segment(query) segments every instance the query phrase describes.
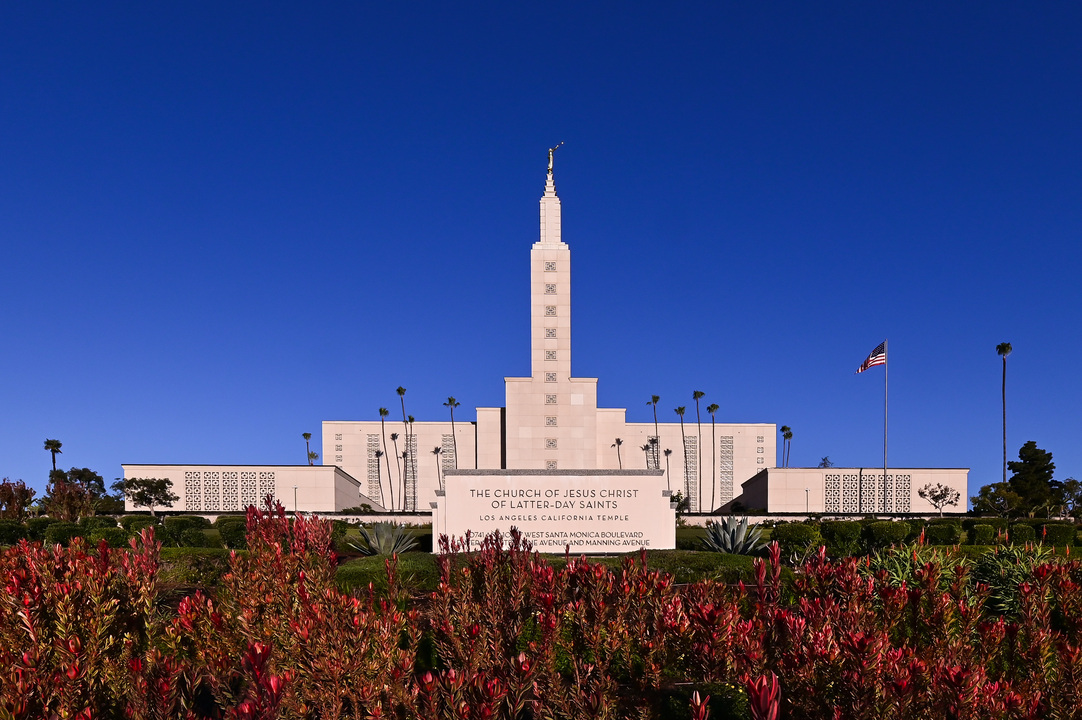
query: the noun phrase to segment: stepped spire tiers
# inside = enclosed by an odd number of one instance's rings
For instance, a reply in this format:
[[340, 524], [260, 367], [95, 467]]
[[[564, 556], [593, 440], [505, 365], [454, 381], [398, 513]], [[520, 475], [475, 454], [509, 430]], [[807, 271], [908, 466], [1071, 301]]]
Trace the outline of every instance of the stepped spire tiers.
[[553, 172], [554, 152], [564, 143], [562, 142], [549, 149], [549, 161], [545, 188], [544, 193], [540, 201], [540, 244], [547, 246], [562, 246], [561, 205], [555, 190]]

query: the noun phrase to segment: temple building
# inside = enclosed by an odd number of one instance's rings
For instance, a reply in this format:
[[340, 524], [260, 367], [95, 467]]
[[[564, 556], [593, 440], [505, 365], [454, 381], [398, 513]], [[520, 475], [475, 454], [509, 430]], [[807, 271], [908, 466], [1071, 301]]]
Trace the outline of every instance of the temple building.
[[[303, 511], [332, 512], [367, 504], [375, 510], [426, 512], [433, 506], [446, 474], [467, 470], [498, 470], [545, 473], [651, 470], [664, 472], [666, 487], [687, 497], [690, 512], [751, 508], [789, 512], [934, 512], [932, 506], [918, 497], [914, 479], [932, 475], [966, 495], [968, 470], [916, 471], [890, 468], [887, 483], [871, 483], [870, 471], [837, 468], [827, 472], [775, 468], [777, 427], [774, 423], [703, 423], [701, 433], [695, 423], [628, 423], [625, 409], [597, 407], [597, 378], [575, 377], [572, 368], [571, 249], [562, 237], [561, 201], [555, 189], [551, 149], [540, 209], [540, 234], [530, 251], [531, 374], [527, 377], [505, 377], [505, 406], [476, 408], [476, 420], [402, 422], [388, 417], [365, 421], [331, 420], [322, 422], [323, 467], [283, 466], [124, 465], [125, 477], [170, 477], [180, 498], [176, 510], [208, 512], [240, 510], [265, 489]], [[849, 488], [849, 478], [863, 477], [869, 471], [868, 494]], [[242, 481], [250, 475], [255, 485]], [[860, 502], [850, 500], [855, 491]]]

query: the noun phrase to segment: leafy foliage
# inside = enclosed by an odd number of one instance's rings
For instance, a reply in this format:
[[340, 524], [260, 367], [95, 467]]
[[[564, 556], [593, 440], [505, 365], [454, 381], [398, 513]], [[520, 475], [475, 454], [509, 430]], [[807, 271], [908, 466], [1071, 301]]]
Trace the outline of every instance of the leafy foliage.
[[974, 525], [969, 532], [969, 545], [991, 545], [993, 541], [995, 533], [995, 529], [992, 525], [984, 524]]
[[864, 528], [864, 541], [869, 548], [874, 550], [902, 544], [906, 539], [910, 531], [910, 527], [907, 523], [899, 521], [877, 521], [867, 524]]
[[749, 528], [747, 516], [739, 520], [732, 516], [727, 516], [721, 523], [713, 522], [706, 525], [707, 532], [702, 541], [703, 546], [707, 549], [715, 552], [740, 555], [750, 555], [755, 553], [765, 546], [761, 530], [754, 525]]
[[366, 555], [393, 555], [403, 553], [414, 547], [417, 541], [414, 537], [413, 532], [403, 525], [387, 522], [376, 522], [370, 528], [360, 525], [361, 545], [350, 543], [350, 546]]
[[943, 508], [950, 506], [956, 506], [961, 498], [961, 493], [955, 489], [941, 483], [928, 483], [917, 490], [919, 497], [929, 502], [942, 516]]
[[50, 482], [47, 486], [46, 494], [43, 498], [42, 503], [46, 513], [51, 517], [64, 522], [74, 522], [82, 517], [94, 515], [94, 500], [91, 494], [78, 483], [70, 482], [62, 471], [53, 471], [50, 476]]
[[821, 537], [818, 529], [814, 524], [796, 523], [777, 525], [772, 532], [771, 539], [779, 543], [783, 556], [790, 557], [802, 558], [821, 544]]
[[859, 522], [851, 521], [823, 521], [820, 526], [820, 531], [829, 555], [833, 557], [846, 557], [860, 553], [861, 538], [863, 527]]
[[172, 490], [172, 481], [167, 478], [120, 478], [111, 486], [119, 492], [136, 507], [145, 507], [153, 513], [155, 507], [169, 508], [180, 498]]
[[22, 522], [26, 516], [26, 512], [36, 494], [35, 490], [28, 488], [22, 480], [12, 481], [5, 477], [0, 483], [0, 520], [13, 520], [17, 522]]

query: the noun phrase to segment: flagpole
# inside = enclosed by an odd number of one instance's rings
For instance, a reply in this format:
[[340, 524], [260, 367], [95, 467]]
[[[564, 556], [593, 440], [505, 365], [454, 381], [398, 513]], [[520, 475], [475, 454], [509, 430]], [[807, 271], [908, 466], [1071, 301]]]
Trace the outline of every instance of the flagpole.
[[887, 340], [884, 340], [884, 447], [884, 478], [883, 511], [887, 513], [887, 495], [888, 485], [887, 466], [888, 468], [887, 458], [888, 400], [888, 390], [889, 360], [887, 344]]

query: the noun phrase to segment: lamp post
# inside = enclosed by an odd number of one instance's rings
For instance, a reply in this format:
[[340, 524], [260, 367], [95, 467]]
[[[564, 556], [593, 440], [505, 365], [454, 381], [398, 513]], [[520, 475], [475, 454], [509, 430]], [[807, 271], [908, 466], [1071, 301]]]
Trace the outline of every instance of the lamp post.
[[805, 487], [806, 499], [806, 514], [810, 514], [810, 489]]
[[298, 486], [294, 484], [293, 488], [294, 492], [294, 515], [296, 516], [298, 511], [297, 494]]

